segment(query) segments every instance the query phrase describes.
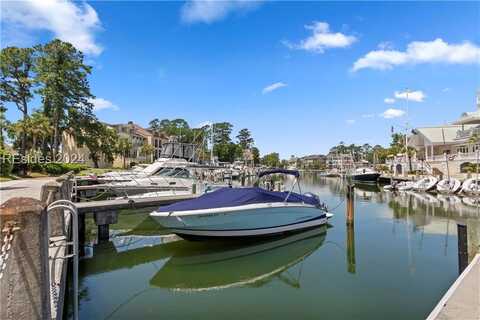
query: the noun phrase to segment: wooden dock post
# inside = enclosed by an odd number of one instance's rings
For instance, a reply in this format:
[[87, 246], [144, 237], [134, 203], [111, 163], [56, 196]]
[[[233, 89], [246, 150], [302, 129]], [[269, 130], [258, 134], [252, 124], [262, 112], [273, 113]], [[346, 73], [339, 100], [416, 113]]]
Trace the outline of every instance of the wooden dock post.
[[458, 266], [459, 274], [461, 274], [465, 269], [468, 265], [468, 244], [467, 229], [467, 225], [465, 224], [458, 223], [457, 226], [457, 230], [458, 252]]
[[116, 224], [118, 221], [118, 211], [110, 211], [106, 212], [100, 213], [95, 213], [94, 216], [94, 221], [98, 228], [98, 241], [100, 242], [109, 240], [109, 225], [112, 224]]
[[347, 185], [346, 198], [346, 221], [347, 225], [353, 225], [354, 223], [354, 186], [353, 184], [349, 184]]
[[356, 266], [355, 245], [355, 240], [354, 225], [353, 223], [351, 224], [347, 224], [347, 271], [350, 273], [355, 274], [356, 272]]
[[14, 222], [19, 229], [14, 231], [8, 258], [0, 280], [0, 319], [27, 319], [38, 320], [51, 318], [49, 266], [48, 252], [49, 248], [47, 232], [47, 213], [45, 204], [38, 200], [31, 198], [12, 198], [0, 206], [0, 229], [4, 229], [8, 223]]

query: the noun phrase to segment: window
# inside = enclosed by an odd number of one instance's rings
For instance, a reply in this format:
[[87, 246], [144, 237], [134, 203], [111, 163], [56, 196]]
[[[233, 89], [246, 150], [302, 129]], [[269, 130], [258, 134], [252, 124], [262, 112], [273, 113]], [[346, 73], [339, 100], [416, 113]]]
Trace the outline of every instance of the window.
[[457, 153], [468, 153], [468, 146], [464, 145], [460, 146], [458, 146], [456, 150], [457, 150]]
[[480, 144], [475, 144], [477, 145], [474, 145], [472, 149], [474, 149], [471, 151], [476, 152], [480, 150]]

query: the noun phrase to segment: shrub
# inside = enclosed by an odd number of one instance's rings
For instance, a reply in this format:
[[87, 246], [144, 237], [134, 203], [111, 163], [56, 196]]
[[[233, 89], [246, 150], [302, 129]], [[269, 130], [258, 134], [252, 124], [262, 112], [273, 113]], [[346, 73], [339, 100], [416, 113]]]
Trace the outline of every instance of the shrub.
[[48, 163], [43, 165], [43, 168], [46, 173], [50, 175], [61, 175], [66, 173], [72, 171], [75, 173], [79, 173], [79, 172], [88, 168], [88, 166], [82, 164], [72, 163]]
[[0, 150], [0, 176], [7, 176], [11, 174], [13, 168], [13, 164], [11, 154], [5, 150], [1, 149]]

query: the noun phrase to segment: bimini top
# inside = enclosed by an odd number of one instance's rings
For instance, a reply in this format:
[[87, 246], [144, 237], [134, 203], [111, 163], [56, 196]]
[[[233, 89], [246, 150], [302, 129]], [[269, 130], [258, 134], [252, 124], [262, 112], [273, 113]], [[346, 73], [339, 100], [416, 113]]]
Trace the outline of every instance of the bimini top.
[[[222, 188], [213, 192], [205, 194], [195, 199], [182, 201], [169, 205], [160, 207], [156, 212], [165, 212], [182, 211], [208, 209], [240, 206], [242, 205], [264, 203], [283, 202], [287, 196], [289, 192], [279, 192], [269, 191], [256, 187], [252, 187], [250, 188]], [[316, 198], [302, 195], [292, 192], [286, 202], [293, 203], [302, 203], [309, 204], [314, 206], [319, 204], [319, 200]]]
[[279, 173], [285, 174], [292, 175], [298, 178], [299, 176], [299, 171], [295, 170], [282, 169], [278, 168], [280, 169], [272, 169], [260, 172], [258, 175], [259, 178], [267, 175]]

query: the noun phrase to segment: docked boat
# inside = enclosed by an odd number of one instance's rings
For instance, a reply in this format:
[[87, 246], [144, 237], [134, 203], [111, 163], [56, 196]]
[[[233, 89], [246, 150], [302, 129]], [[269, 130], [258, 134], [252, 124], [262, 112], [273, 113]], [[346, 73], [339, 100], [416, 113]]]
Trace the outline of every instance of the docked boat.
[[461, 189], [462, 185], [462, 184], [458, 179], [452, 178], [451, 177], [446, 179], [440, 180], [437, 184], [436, 188], [439, 193], [448, 194], [452, 194], [457, 192]]
[[418, 191], [429, 191], [434, 189], [438, 181], [438, 179], [432, 176], [428, 176], [416, 181], [413, 185], [413, 190]]
[[266, 236], [279, 234], [311, 228], [325, 224], [332, 215], [328, 213], [325, 205], [321, 203], [318, 197], [310, 193], [302, 194], [292, 192], [298, 183], [299, 172], [294, 170], [277, 169], [260, 172], [258, 178], [273, 174], [286, 174], [295, 176], [295, 180], [289, 192], [269, 191], [258, 187], [240, 188], [223, 188], [213, 192], [205, 194], [195, 199], [180, 202], [160, 208], [150, 214], [161, 226], [169, 229], [174, 233], [186, 239], [207, 238], [224, 238]]
[[183, 168], [164, 167], [157, 174], [146, 177], [130, 177], [130, 179], [125, 181], [116, 181], [108, 183], [104, 186], [108, 189], [112, 191], [119, 196], [123, 196], [127, 195], [129, 196], [153, 192], [168, 191], [172, 190], [177, 191], [189, 191], [191, 192], [193, 185], [196, 181], [195, 177], [192, 174], [187, 168]]
[[461, 192], [467, 195], [473, 195], [475, 196], [480, 195], [480, 179], [475, 178], [472, 178], [465, 180], [462, 186]]
[[92, 177], [102, 183], [130, 181], [134, 179], [146, 178], [152, 176], [161, 174], [171, 170], [173, 168], [185, 168], [193, 164], [184, 159], [170, 158], [160, 158], [148, 166], [136, 166], [133, 170], [115, 171], [111, 171], [95, 177]]
[[412, 189], [414, 184], [414, 182], [410, 181], [402, 181], [400, 182], [394, 183], [390, 185], [386, 185], [383, 189], [386, 191], [408, 191]]
[[377, 181], [381, 174], [373, 169], [366, 167], [362, 167], [364, 168], [359, 168], [355, 169], [353, 173], [351, 174], [352, 180], [360, 182], [377, 182]]

